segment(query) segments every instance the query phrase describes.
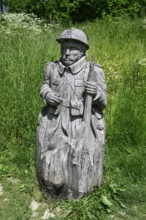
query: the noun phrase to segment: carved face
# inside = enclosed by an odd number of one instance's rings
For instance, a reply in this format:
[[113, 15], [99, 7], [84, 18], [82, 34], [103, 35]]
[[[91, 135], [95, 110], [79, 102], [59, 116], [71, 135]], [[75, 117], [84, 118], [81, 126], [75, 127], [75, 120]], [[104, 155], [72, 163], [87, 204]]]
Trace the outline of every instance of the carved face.
[[81, 57], [85, 55], [85, 51], [86, 51], [85, 47], [81, 43], [73, 41], [65, 41], [67, 42], [63, 42], [61, 46], [61, 56], [62, 62], [65, 66], [69, 66], [73, 64], [78, 61]]

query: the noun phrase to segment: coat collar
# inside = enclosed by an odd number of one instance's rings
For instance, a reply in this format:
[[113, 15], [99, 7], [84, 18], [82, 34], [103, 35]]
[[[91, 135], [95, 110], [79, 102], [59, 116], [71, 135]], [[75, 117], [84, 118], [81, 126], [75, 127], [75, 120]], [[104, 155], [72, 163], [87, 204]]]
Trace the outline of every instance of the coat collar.
[[61, 61], [59, 61], [58, 66], [58, 70], [60, 74], [63, 74], [67, 68], [69, 68], [70, 69], [72, 74], [76, 74], [83, 68], [86, 63], [86, 56], [83, 57], [78, 61], [72, 65], [71, 66], [67, 67], [63, 65]]

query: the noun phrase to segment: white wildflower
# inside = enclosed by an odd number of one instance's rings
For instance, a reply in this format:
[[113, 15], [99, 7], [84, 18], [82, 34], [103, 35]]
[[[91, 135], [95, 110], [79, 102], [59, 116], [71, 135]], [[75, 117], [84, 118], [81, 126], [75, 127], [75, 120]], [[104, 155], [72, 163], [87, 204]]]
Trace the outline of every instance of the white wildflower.
[[51, 28], [55, 26], [54, 25], [50, 25], [44, 24], [44, 20], [43, 20], [39, 18], [33, 14], [15, 13], [2, 13], [4, 14], [0, 14], [0, 29], [7, 35], [11, 34], [14, 35], [15, 35], [16, 32], [20, 34], [20, 35], [23, 34], [23, 31], [27, 32], [27, 30], [30, 35], [37, 35], [41, 33], [43, 29], [44, 30], [51, 31]]

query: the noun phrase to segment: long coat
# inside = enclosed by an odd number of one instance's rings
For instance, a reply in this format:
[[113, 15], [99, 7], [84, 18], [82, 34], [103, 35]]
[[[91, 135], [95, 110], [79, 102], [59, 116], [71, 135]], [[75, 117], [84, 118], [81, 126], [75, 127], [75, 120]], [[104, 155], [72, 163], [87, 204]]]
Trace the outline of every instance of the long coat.
[[[86, 57], [82, 57], [78, 62], [69, 67], [65, 67], [60, 61], [47, 63], [43, 83], [40, 94], [44, 101], [45, 106], [39, 116], [39, 124], [37, 130], [37, 165], [38, 179], [47, 191], [53, 195], [55, 195], [55, 189], [62, 189], [59, 194], [63, 194], [66, 198], [72, 196], [77, 198], [80, 194], [84, 194], [91, 190], [92, 187], [96, 185], [100, 185], [102, 180], [102, 170], [104, 153], [105, 131], [105, 125], [103, 115], [103, 109], [105, 108], [107, 100], [106, 95], [106, 87], [104, 73], [100, 65], [95, 65], [94, 70], [97, 86], [97, 93], [95, 97], [93, 97], [91, 119], [91, 127], [89, 131], [88, 137], [90, 140], [90, 147], [85, 147], [85, 129], [86, 125], [83, 121], [84, 108], [86, 95], [85, 90], [85, 82], [87, 81], [89, 72], [89, 64], [86, 60]], [[58, 94], [62, 100], [60, 104], [56, 106], [49, 105], [46, 101], [46, 95], [48, 96], [52, 91]], [[93, 177], [97, 172], [97, 178]], [[90, 178], [94, 180], [90, 184]], [[85, 181], [85, 176], [88, 176]], [[82, 166], [84, 162], [86, 165]]]

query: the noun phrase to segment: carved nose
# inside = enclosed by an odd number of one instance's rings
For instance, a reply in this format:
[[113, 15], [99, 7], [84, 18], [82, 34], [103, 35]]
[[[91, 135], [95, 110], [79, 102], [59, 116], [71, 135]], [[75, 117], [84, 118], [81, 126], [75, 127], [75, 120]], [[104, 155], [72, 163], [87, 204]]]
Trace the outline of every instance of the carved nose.
[[70, 55], [70, 49], [67, 49], [66, 51], [66, 55]]

